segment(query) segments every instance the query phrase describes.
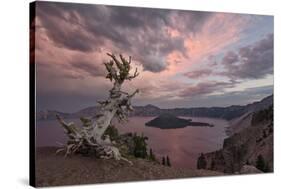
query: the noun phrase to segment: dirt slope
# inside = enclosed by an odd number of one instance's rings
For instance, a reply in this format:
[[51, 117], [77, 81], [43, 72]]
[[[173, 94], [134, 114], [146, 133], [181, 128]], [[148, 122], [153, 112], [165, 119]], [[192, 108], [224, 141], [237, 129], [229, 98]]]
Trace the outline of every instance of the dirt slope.
[[164, 179], [180, 178], [204, 176], [214, 176], [223, 175], [223, 173], [205, 170], [198, 170], [178, 169], [171, 167], [164, 166], [152, 161], [141, 159], [131, 159], [134, 165], [132, 166], [125, 162], [121, 161], [96, 159], [92, 157], [86, 157], [78, 155], [66, 158], [62, 155], [55, 155], [56, 148], [52, 147], [42, 147], [37, 149], [36, 166], [36, 187], [49, 186], [67, 185], [86, 184], [115, 182], [134, 181]]

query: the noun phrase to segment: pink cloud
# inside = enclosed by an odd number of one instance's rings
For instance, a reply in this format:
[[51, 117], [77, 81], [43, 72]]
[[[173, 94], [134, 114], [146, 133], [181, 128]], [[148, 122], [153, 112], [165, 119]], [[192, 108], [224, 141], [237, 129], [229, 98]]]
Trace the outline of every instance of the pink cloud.
[[221, 13], [216, 13], [213, 17], [208, 20], [202, 28], [201, 32], [199, 32], [192, 36], [188, 36], [185, 41], [186, 48], [192, 60], [190, 61], [202, 61], [204, 58], [218, 53], [226, 47], [238, 41], [241, 37], [241, 33], [249, 21], [244, 17], [239, 16], [237, 15]]
[[[105, 53], [112, 52], [117, 54], [121, 53], [126, 56], [133, 55], [132, 59], [133, 61], [132, 66], [138, 68], [140, 72], [140, 76], [133, 81], [129, 82], [124, 85], [124, 90], [138, 88], [142, 91], [135, 99], [163, 99], [184, 98], [187, 96], [199, 93], [206, 94], [226, 85], [208, 82], [206, 78], [214, 72], [205, 70], [196, 73], [197, 68], [201, 66], [203, 61], [222, 52], [226, 48], [236, 42], [241, 38], [241, 33], [247, 25], [247, 17], [233, 14], [215, 13], [207, 14], [198, 26], [196, 20], [199, 13], [189, 12], [184, 19], [180, 16], [186, 15], [182, 12], [177, 17], [172, 18], [175, 14], [165, 16], [167, 23], [161, 22], [161, 18], [154, 18], [150, 24], [148, 20], [139, 20], [139, 24], [131, 20], [130, 27], [121, 27], [117, 24], [126, 24], [122, 18], [128, 15], [121, 15], [120, 20], [115, 20], [110, 17], [110, 12], [107, 11], [105, 22], [113, 24], [108, 26], [98, 20], [97, 18], [90, 21], [88, 16], [93, 12], [88, 14], [78, 13], [72, 10], [62, 10], [60, 18], [53, 15], [44, 15], [45, 20], [44, 25], [38, 16], [36, 19], [37, 30], [36, 31], [36, 63], [40, 66], [39, 88], [46, 92], [54, 92], [75, 93], [83, 95], [88, 95], [105, 94], [110, 89], [111, 85], [109, 81], [102, 77], [105, 73], [103, 62], [109, 60]], [[188, 80], [202, 75], [205, 76], [201, 84], [196, 85], [196, 82]], [[172, 23], [167, 22], [171, 18]], [[55, 32], [50, 32], [53, 28]], [[98, 16], [97, 12], [93, 15]]]

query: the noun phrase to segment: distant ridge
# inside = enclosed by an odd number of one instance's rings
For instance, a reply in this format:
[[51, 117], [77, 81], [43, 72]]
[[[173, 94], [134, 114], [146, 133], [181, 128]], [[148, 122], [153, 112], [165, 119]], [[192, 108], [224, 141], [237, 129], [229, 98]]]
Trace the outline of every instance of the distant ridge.
[[[226, 107], [208, 107], [186, 108], [162, 109], [156, 106], [149, 104], [145, 106], [134, 106], [134, 111], [129, 115], [132, 116], [146, 117], [149, 116], [158, 116], [162, 114], [167, 113], [177, 116], [185, 116], [202, 117], [219, 118], [227, 120], [231, 120], [232, 119], [237, 118], [248, 112], [252, 112], [260, 110], [265, 108], [273, 104], [273, 95], [264, 98], [260, 101], [249, 104], [243, 106], [239, 105], [234, 105]], [[92, 107], [85, 108], [81, 110], [74, 113], [65, 113], [53, 110], [41, 111], [36, 114], [36, 120], [44, 120], [55, 119], [55, 115], [58, 114], [65, 118], [78, 118], [82, 116], [90, 117], [95, 115], [98, 111], [98, 107], [94, 106], [90, 106]]]

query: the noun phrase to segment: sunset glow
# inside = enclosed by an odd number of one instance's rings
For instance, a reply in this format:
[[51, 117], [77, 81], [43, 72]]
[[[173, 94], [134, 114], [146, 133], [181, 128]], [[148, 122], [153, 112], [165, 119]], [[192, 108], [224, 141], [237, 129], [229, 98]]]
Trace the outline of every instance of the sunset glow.
[[236, 104], [246, 104], [258, 100], [273, 93], [273, 17], [260, 15], [203, 12], [193, 11], [134, 8], [112, 6], [73, 4], [37, 2], [37, 13], [34, 21], [36, 29], [35, 36], [36, 40], [35, 49], [37, 104], [39, 110], [54, 109], [62, 111], [71, 112], [96, 104], [96, 101], [104, 98], [111, 86], [110, 82], [104, 78], [106, 73], [103, 63], [108, 60], [107, 51], [132, 57], [133, 67], [137, 67], [140, 72], [140, 76], [124, 86], [127, 90], [131, 88], [139, 88], [141, 92], [134, 100], [134, 104], [139, 105], [153, 104], [163, 108], [178, 107], [196, 107], [225, 106]]

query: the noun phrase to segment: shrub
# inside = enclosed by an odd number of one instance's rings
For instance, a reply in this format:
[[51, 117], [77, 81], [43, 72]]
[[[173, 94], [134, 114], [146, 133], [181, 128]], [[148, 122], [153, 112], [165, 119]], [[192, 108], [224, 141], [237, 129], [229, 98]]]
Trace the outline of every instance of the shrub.
[[114, 125], [110, 125], [106, 130], [104, 134], [104, 136], [107, 135], [109, 136], [111, 141], [116, 140], [118, 138], [119, 134], [117, 129]]
[[205, 157], [203, 153], [201, 153], [201, 154], [197, 161], [197, 169], [206, 169], [207, 165], [207, 162]]
[[256, 168], [264, 172], [266, 171], [266, 164], [264, 159], [262, 155], [260, 155], [257, 157], [256, 164]]
[[146, 158], [147, 156], [147, 145], [146, 140], [148, 140], [148, 137], [144, 136], [143, 135], [139, 136], [135, 133], [133, 137], [134, 147], [134, 155], [135, 157]]

